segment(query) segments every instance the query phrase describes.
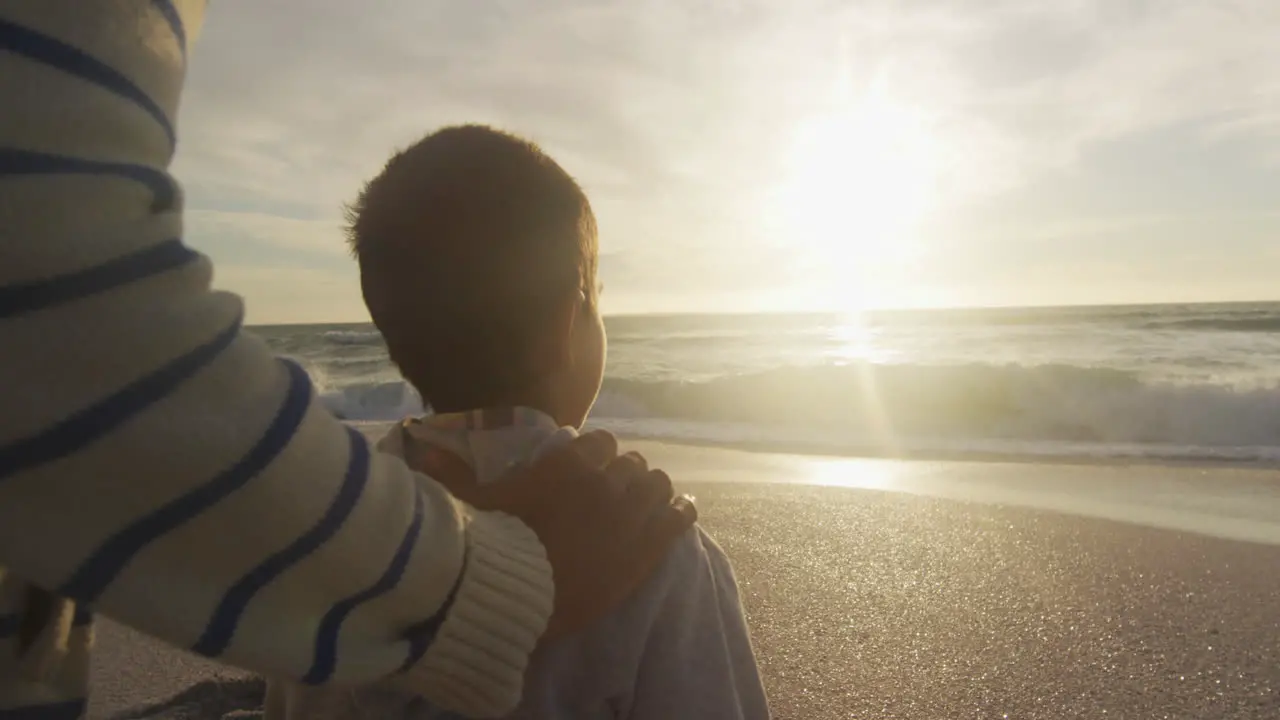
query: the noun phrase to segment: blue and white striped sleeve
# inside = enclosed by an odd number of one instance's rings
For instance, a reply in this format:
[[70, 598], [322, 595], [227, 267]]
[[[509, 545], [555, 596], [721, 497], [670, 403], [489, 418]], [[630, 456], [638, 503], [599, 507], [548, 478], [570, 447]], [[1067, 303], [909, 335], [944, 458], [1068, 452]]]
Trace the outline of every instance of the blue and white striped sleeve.
[[501, 713], [519, 700], [524, 667], [551, 611], [552, 580], [542, 547], [526, 526], [507, 516], [472, 512], [394, 458], [371, 452], [365, 437], [345, 427], [318, 406], [305, 371], [273, 358], [259, 341], [241, 331], [241, 300], [210, 290], [211, 264], [182, 242], [181, 190], [167, 173], [177, 137], [174, 121], [189, 49], [205, 9], [200, 0], [0, 0], [0, 319], [0, 565], [43, 587], [175, 644], [245, 668], [313, 683], [368, 681], [400, 672], [406, 685], [441, 705], [477, 716]]

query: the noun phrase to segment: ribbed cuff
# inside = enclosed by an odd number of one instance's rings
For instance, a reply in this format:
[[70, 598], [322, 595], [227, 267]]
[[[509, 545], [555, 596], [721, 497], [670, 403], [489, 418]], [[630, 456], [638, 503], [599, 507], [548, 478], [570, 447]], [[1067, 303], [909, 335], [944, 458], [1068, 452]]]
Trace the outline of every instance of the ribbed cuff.
[[546, 628], [552, 611], [554, 592], [551, 567], [535, 534], [520, 521], [503, 513], [474, 513], [467, 526], [468, 543], [467, 562], [451, 608], [422, 660], [406, 670], [405, 680], [440, 707], [477, 718], [500, 717], [514, 709], [522, 695], [524, 677], [531, 653]]

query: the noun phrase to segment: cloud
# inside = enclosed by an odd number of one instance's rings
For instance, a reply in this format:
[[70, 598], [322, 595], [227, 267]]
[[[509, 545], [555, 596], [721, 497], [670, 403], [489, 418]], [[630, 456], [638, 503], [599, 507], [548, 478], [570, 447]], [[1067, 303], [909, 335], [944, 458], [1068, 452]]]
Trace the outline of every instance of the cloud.
[[250, 325], [269, 325], [274, 324], [363, 322], [368, 320], [353, 273], [336, 270], [290, 267], [267, 267], [219, 262], [216, 266], [214, 288], [232, 291], [244, 298], [246, 309], [246, 323]]
[[215, 263], [214, 287], [235, 292], [245, 298], [248, 321], [252, 324], [271, 324], [295, 322], [359, 322], [368, 319], [360, 295], [356, 265], [347, 252], [339, 224], [332, 220], [305, 220], [258, 212], [240, 212], [194, 209], [185, 214], [185, 235], [189, 244], [213, 258]]
[[1027, 4], [947, 0], [910, 4], [875, 2], [835, 9], [822, 3], [687, 3], [671, 0], [599, 4], [553, 0], [541, 4], [412, 2], [347, 3], [327, 1], [215, 7], [193, 65], [183, 120], [183, 168], [194, 183], [230, 187], [326, 209], [346, 198], [391, 150], [438, 124], [472, 119], [496, 122], [533, 135], [577, 165], [589, 184], [654, 192], [668, 182], [687, 188], [708, 181], [727, 192], [765, 181], [790, 125], [829, 102], [834, 82], [860, 86], [881, 75], [897, 100], [923, 110], [965, 163], [973, 164], [972, 141], [1018, 157], [1001, 161], [1036, 166], [1044, 158], [1071, 158], [1082, 144], [1200, 116], [1215, 116], [1223, 132], [1266, 136], [1274, 133], [1280, 50], [1270, 39], [1280, 8], [1267, 0], [1209, 3], [1186, 1], [1118, 3], [1101, 0]]
[[346, 245], [340, 224], [334, 220], [305, 220], [262, 212], [234, 212], [198, 209], [192, 209], [184, 213], [188, 240], [196, 244], [223, 242], [230, 244], [241, 243], [255, 247], [270, 246], [291, 254], [298, 253], [326, 258], [347, 257]]
[[[340, 207], [392, 152], [438, 125], [468, 121], [490, 122], [535, 138], [585, 184], [600, 217], [605, 248], [632, 268], [609, 282], [615, 293], [651, 296], [684, 292], [705, 280], [728, 291], [771, 292], [796, 279], [792, 270], [765, 273], [792, 238], [778, 238], [762, 220], [796, 126], [875, 85], [893, 102], [916, 113], [936, 140], [939, 205], [961, 206], [1027, 186], [1043, 176], [1077, 168], [1090, 151], [1166, 127], [1190, 128], [1177, 141], [1242, 146], [1261, 164], [1280, 159], [1280, 49], [1280, 4], [1272, 0], [1164, 1], [1063, 0], [1034, 4], [1015, 0], [936, 0], [916, 3], [736, 0], [691, 3], [680, 0], [502, 2], [298, 0], [214, 5], [193, 59], [180, 125], [179, 173], [194, 209], [234, 214], [193, 217], [191, 224], [220, 252], [250, 264], [254, 245], [272, 262], [293, 251], [317, 264], [316, 253], [342, 253], [333, 229]], [[686, 276], [664, 259], [670, 256], [695, 258]]]
[[[1280, 98], [1274, 91], [1264, 92], [1280, 71], [1280, 49], [1273, 41], [1274, 30], [1280, 23], [1277, 4], [1260, 0], [1256, 2], [1215, 3], [1181, 2], [1145, 4], [1145, 11], [1094, 26], [1090, 34], [1092, 52], [1086, 54], [1076, 68], [1058, 78], [1051, 78], [1029, 87], [1026, 95], [1032, 102], [1055, 107], [1060, 113], [1056, 122], [1046, 124], [1069, 142], [1080, 143], [1203, 119], [1210, 128], [1238, 128], [1239, 132], [1264, 142], [1275, 140], [1266, 119], [1280, 109]], [[1094, 14], [1105, 20], [1108, 15], [1101, 4]]]

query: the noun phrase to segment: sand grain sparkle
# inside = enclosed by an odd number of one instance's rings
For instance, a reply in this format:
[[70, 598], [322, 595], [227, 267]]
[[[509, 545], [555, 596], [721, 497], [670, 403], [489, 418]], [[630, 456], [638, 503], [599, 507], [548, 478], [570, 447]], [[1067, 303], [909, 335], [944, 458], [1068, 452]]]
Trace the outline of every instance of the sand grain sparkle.
[[1278, 718], [1280, 708], [1280, 548], [1189, 535], [1023, 509], [1004, 508], [885, 493], [796, 486], [699, 485], [697, 491], [705, 525], [734, 559], [771, 702], [778, 718], [856, 717], [903, 718]]

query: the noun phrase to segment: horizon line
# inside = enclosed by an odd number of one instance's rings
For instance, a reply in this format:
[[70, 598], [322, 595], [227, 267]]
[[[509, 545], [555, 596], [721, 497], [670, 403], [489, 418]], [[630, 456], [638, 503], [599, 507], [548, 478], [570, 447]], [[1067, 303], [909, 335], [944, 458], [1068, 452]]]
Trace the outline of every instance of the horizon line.
[[[1096, 310], [1188, 306], [1215, 307], [1280, 304], [1280, 299], [1258, 299], [1254, 300], [1124, 302], [1084, 302], [1078, 303], [1018, 305], [1014, 304], [931, 306], [868, 308], [859, 310], [815, 309], [702, 311], [698, 310], [651, 312], [627, 312], [605, 313], [604, 319], [759, 316], [777, 315], [782, 316], [829, 316], [892, 313], [973, 312], [993, 311], [1092, 309]], [[281, 322], [246, 323], [245, 328], [271, 328], [322, 325], [370, 325], [372, 320], [355, 321]]]

